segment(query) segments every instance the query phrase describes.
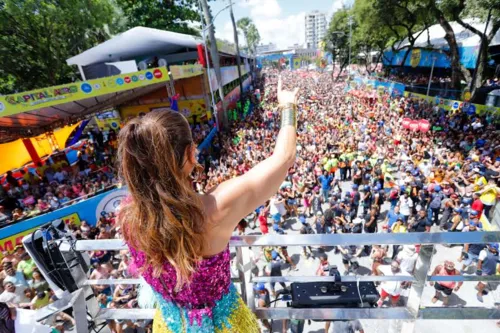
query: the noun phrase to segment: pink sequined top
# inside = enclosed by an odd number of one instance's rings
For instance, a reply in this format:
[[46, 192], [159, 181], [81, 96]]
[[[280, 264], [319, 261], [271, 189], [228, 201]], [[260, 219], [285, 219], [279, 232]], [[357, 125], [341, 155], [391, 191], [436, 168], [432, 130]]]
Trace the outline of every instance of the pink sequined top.
[[[153, 277], [153, 268], [149, 265], [144, 270], [142, 275], [146, 282], [151, 285], [156, 292], [162, 295], [165, 300], [173, 302], [179, 306], [194, 310], [196, 312], [195, 316], [205, 314], [211, 317], [211, 310], [215, 305], [216, 302], [229, 292], [231, 282], [230, 271], [230, 255], [229, 248], [227, 248], [219, 254], [203, 260], [198, 264], [196, 272], [191, 277], [191, 282], [183, 286], [180, 291], [175, 292], [176, 280], [176, 272], [173, 266], [167, 262], [163, 265], [163, 272], [159, 278]], [[142, 268], [146, 265], [145, 254], [129, 246], [132, 258], [138, 268]]]

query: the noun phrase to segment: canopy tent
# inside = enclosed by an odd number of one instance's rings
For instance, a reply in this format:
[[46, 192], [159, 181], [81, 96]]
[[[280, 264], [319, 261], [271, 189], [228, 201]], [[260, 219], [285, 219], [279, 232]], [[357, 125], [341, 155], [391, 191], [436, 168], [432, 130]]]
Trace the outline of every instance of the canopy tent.
[[[449, 48], [447, 41], [445, 39], [445, 30], [438, 24], [430, 27], [424, 31], [420, 31], [414, 34], [417, 38], [412, 50], [405, 61], [404, 66], [419, 67], [431, 67], [433, 62], [435, 66], [445, 68], [450, 66], [449, 59], [443, 51]], [[480, 40], [479, 36], [455, 22], [449, 22], [453, 30], [459, 47], [460, 61], [466, 68], [475, 68], [479, 50]], [[407, 37], [400, 42], [396, 44], [395, 49], [400, 50], [394, 53], [391, 49], [387, 49], [384, 53], [383, 60], [384, 65], [401, 66], [407, 48], [410, 44]], [[483, 33], [485, 28], [485, 23], [475, 19], [466, 19], [464, 21]], [[489, 46], [495, 46], [500, 45], [500, 31], [497, 32]], [[491, 30], [491, 23], [488, 28], [487, 32]]]
[[141, 57], [150, 56], [153, 54], [168, 54], [178, 52], [187, 48], [196, 49], [198, 44], [203, 44], [202, 40], [194, 36], [150, 28], [140, 27], [135, 27], [112, 38], [67, 60], [68, 65], [88, 66], [92, 64], [128, 60]]
[[[25, 148], [25, 143], [22, 141], [30, 140], [39, 157], [40, 156], [45, 156], [50, 155], [56, 151], [56, 148], [64, 149], [66, 141], [73, 131], [78, 125], [79, 125], [78, 123], [73, 125], [64, 127], [53, 132], [54, 143], [51, 143], [48, 135], [44, 134], [28, 139], [19, 139], [8, 143], [0, 144], [0, 156], [2, 156], [2, 163], [0, 163], [0, 175], [10, 170], [19, 168], [32, 161], [32, 157]], [[52, 146], [55, 143], [58, 147]]]
[[41, 134], [52, 129], [66, 125], [82, 119], [84, 116], [111, 108], [142, 96], [162, 87], [170, 79], [166, 68], [158, 68], [134, 73], [118, 75], [99, 79], [73, 83], [4, 96], [0, 96], [0, 143], [11, 141], [18, 138], [29, 137]]

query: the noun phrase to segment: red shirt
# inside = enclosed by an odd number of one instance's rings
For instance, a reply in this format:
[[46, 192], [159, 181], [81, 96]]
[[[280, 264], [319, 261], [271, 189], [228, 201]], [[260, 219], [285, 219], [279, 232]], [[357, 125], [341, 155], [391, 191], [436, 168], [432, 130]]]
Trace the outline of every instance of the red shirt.
[[478, 199], [477, 199], [472, 203], [471, 208], [479, 213], [478, 217], [480, 218], [481, 217], [484, 206], [482, 202]]
[[269, 231], [268, 230], [267, 217], [265, 216], [259, 216], [259, 220], [260, 228], [261, 232], [265, 235], [266, 233], [267, 235]]

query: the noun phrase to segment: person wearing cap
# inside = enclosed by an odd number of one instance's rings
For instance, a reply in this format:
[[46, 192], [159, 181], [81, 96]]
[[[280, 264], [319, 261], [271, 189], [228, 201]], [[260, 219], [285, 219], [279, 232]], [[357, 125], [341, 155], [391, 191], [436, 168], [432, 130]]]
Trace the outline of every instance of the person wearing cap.
[[[281, 268], [283, 260], [286, 258], [282, 258], [280, 254], [275, 250], [273, 249], [271, 253], [272, 258], [265, 268], [265, 274], [268, 276], [282, 276], [282, 268]], [[275, 288], [275, 282], [270, 282], [271, 288], [271, 292], [274, 297], [276, 295]], [[282, 287], [283, 288], [287, 288], [286, 287], [285, 283], [281, 282], [279, 282]]]
[[[299, 233], [303, 235], [314, 234], [314, 230], [306, 220], [307, 219], [303, 216], [299, 216], [299, 221], [301, 222], [302, 226]], [[303, 253], [302, 255], [307, 258], [309, 258], [309, 256], [314, 256], [313, 251], [311, 246], [303, 246]], [[307, 249], [308, 250], [310, 251], [308, 253]]]
[[[476, 275], [481, 276], [488, 276], [495, 275], [497, 271], [497, 266], [499, 258], [499, 243], [489, 243], [487, 247], [480, 252], [478, 259], [477, 267], [476, 271]], [[488, 283], [485, 281], [481, 281], [477, 284], [476, 288], [478, 292], [477, 295], [477, 299], [481, 302], [483, 302], [483, 296], [485, 292], [485, 289]]]
[[[458, 261], [461, 262], [463, 261], [463, 265], [460, 273], [464, 273], [473, 263], [477, 263], [479, 259], [479, 255], [486, 246], [486, 244], [464, 244], [461, 256], [459, 257]], [[478, 230], [474, 227], [470, 228], [469, 226], [468, 232], [475, 232]]]
[[473, 201], [470, 208], [479, 214], [476, 214], [480, 217], [482, 213], [484, 208], [484, 204], [483, 203], [480, 199], [480, 195], [477, 193], [473, 193], [472, 197], [473, 199]]
[[[454, 291], [458, 291], [462, 287], [463, 282], [457, 283], [453, 281], [440, 281], [435, 283], [431, 281], [429, 285], [434, 286], [436, 291], [434, 296], [432, 299], [432, 303], [436, 303], [439, 299], [442, 294], [443, 298], [442, 302], [444, 306], [448, 305], [449, 297]], [[455, 269], [455, 264], [451, 261], [445, 261], [443, 265], [436, 266], [431, 276], [452, 276], [461, 275], [461, 272]]]
[[[264, 308], [269, 308], [271, 303], [269, 291], [266, 289], [264, 283], [259, 283], [254, 285], [254, 290], [256, 291], [257, 307]], [[264, 326], [265, 326], [267, 330], [271, 331], [272, 329], [271, 325], [267, 319], [262, 319], [262, 322]]]
[[443, 198], [444, 200], [444, 196], [441, 192], [441, 187], [440, 185], [436, 185], [435, 187], [434, 185], [434, 192], [431, 194], [430, 201], [428, 209], [428, 219], [436, 225], [439, 225], [439, 215], [441, 208]]

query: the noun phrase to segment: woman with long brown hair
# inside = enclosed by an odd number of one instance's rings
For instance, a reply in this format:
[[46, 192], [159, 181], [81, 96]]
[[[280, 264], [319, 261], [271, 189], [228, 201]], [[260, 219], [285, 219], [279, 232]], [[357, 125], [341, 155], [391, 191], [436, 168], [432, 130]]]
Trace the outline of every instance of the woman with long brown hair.
[[154, 322], [154, 332], [259, 332], [258, 324], [252, 313], [247, 309], [230, 281], [230, 258], [228, 242], [238, 222], [277, 192], [289, 169], [294, 163], [296, 152], [296, 104], [298, 89], [291, 91], [281, 90], [281, 79], [278, 85], [278, 98], [281, 109], [281, 127], [273, 154], [243, 175], [223, 182], [206, 194], [198, 194], [192, 188], [190, 175], [197, 166], [196, 150], [187, 120], [180, 113], [172, 111], [151, 112], [141, 118], [134, 118], [120, 131], [118, 153], [121, 174], [130, 192], [130, 197], [120, 210], [119, 222], [133, 259], [145, 280], [154, 290], [157, 311]]

